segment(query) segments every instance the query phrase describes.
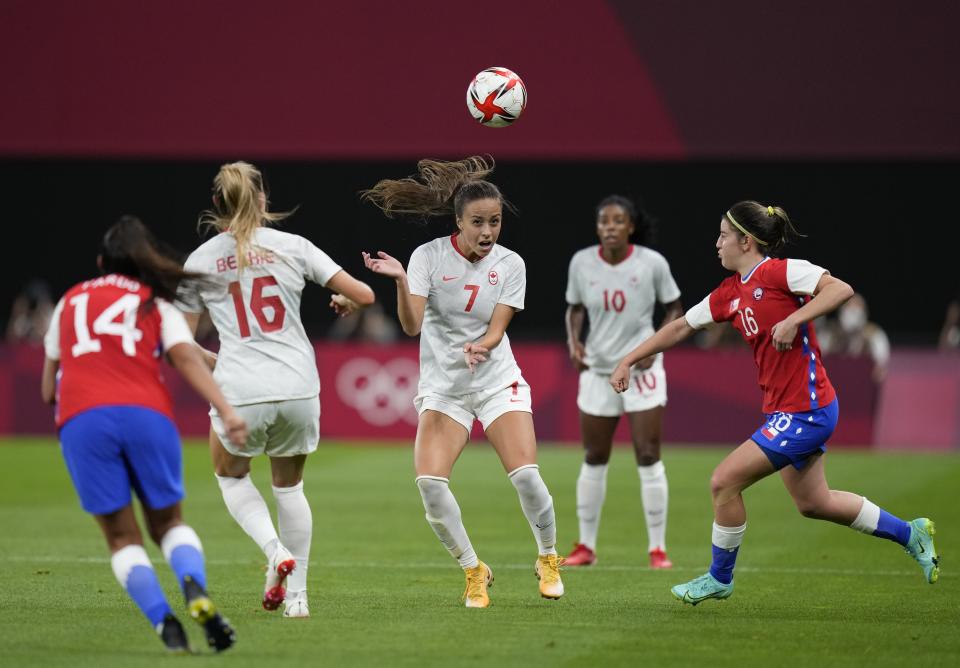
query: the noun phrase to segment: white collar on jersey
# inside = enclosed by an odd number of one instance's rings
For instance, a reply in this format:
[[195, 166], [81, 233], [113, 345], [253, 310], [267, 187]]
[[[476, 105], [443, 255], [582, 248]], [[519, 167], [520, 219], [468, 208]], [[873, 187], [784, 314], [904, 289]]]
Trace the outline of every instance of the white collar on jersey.
[[763, 264], [771, 258], [769, 256], [765, 256], [762, 260], [755, 265], [746, 275], [741, 278], [741, 283], [744, 284], [748, 282], [756, 270]]

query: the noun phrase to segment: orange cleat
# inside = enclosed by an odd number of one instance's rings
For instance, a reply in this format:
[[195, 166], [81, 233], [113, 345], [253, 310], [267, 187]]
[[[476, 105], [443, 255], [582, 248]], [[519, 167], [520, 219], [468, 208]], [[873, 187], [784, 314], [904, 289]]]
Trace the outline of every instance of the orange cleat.
[[660, 548], [656, 548], [649, 552], [650, 564], [650, 569], [669, 569], [673, 567], [673, 564], [667, 556], [664, 550]]
[[564, 561], [564, 566], [589, 566], [595, 564], [597, 560], [596, 554], [592, 549], [581, 543], [575, 543], [574, 548]]

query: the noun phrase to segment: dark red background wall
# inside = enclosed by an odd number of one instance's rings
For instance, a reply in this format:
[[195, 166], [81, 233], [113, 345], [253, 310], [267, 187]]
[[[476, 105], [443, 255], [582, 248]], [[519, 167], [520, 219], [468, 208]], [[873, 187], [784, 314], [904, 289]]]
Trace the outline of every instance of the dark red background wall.
[[[960, 44], [953, 34], [960, 23], [960, 3], [945, 0], [776, 3], [754, 0], [721, 3], [680, 0], [561, 2], [526, 0], [499, 5], [431, 0], [404, 3], [363, 0], [348, 2], [218, 0], [139, 3], [116, 0], [5, 0], [0, 5], [0, 156], [250, 157], [332, 159], [449, 156], [488, 151], [500, 158], [642, 159], [812, 157], [956, 158], [960, 153], [960, 79], [955, 74]], [[465, 88], [474, 73], [493, 64], [515, 68], [529, 85], [530, 107], [514, 130], [495, 131], [473, 125], [464, 108]]]

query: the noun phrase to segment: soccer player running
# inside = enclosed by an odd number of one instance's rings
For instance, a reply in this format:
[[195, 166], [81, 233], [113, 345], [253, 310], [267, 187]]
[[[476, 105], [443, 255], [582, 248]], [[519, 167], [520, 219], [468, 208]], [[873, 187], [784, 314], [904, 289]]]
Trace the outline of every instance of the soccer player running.
[[831, 521], [900, 544], [920, 564], [926, 581], [932, 584], [939, 578], [938, 557], [933, 543], [934, 523], [925, 517], [905, 522], [860, 495], [829, 489], [825, 475], [825, 445], [835, 428], [839, 413], [837, 397], [823, 366], [812, 320], [836, 309], [854, 293], [851, 287], [822, 268], [803, 260], [778, 258], [787, 242], [797, 234], [784, 209], [746, 200], [733, 205], [722, 218], [716, 247], [722, 266], [733, 273], [705, 299], [642, 343], [622, 360], [609, 380], [618, 393], [627, 390], [632, 365], [679, 343], [697, 330], [713, 323], [729, 321], [752, 348], [763, 393], [764, 423], [715, 468], [711, 480], [714, 520], [712, 538], [713, 561], [708, 573], [671, 589], [675, 598], [694, 605], [709, 598], [723, 599], [732, 595], [734, 563], [747, 526], [742, 491], [777, 470], [799, 511], [806, 517]]
[[[665, 550], [668, 496], [667, 476], [660, 455], [662, 423], [667, 394], [662, 355], [651, 356], [632, 370], [628, 388], [620, 395], [608, 385], [608, 377], [624, 355], [653, 333], [653, 313], [656, 303], [665, 304], [664, 324], [682, 315], [680, 293], [664, 256], [647, 247], [652, 233], [652, 221], [627, 198], [613, 194], [603, 199], [596, 207], [596, 231], [601, 243], [578, 251], [571, 260], [568, 273], [566, 325], [569, 354], [580, 373], [577, 401], [585, 456], [576, 485], [580, 539], [565, 561], [565, 566], [584, 566], [596, 563], [596, 545], [614, 433], [622, 414], [628, 417], [641, 486], [641, 499], [647, 527], [650, 568], [659, 569], [672, 567]], [[581, 339], [586, 316], [590, 326], [585, 346]], [[631, 244], [630, 237], [637, 231], [642, 245]]]
[[[229, 513], [265, 554], [268, 564], [262, 606], [275, 611], [284, 602], [284, 617], [308, 617], [307, 574], [312, 534], [312, 511], [304, 494], [303, 473], [307, 455], [316, 449], [319, 436], [319, 380], [314, 351], [299, 317], [302, 292], [308, 279], [335, 292], [330, 304], [339, 314], [350, 313], [374, 302], [373, 290], [344, 271], [329, 256], [305, 238], [264, 226], [289, 215], [269, 212], [261, 174], [252, 164], [240, 162], [223, 165], [214, 180], [213, 195], [214, 210], [203, 213], [199, 222], [220, 232], [192, 253], [184, 266], [189, 270], [211, 274], [219, 278], [217, 283], [184, 283], [177, 297], [194, 332], [203, 309], [208, 310], [221, 340], [219, 356], [209, 355], [217, 381], [250, 427], [246, 444], [234, 442], [216, 405], [211, 410], [210, 446], [217, 480]], [[276, 499], [279, 535], [264, 499], [249, 476], [252, 457], [262, 454], [270, 458], [273, 494]]]
[[534, 568], [544, 598], [557, 599], [565, 593], [559, 571], [553, 501], [539, 473], [529, 385], [524, 380], [512, 352], [506, 330], [515, 313], [523, 308], [526, 284], [525, 265], [520, 256], [498, 244], [505, 201], [498, 187], [486, 180], [494, 165], [482, 158], [474, 157], [456, 162], [421, 160], [416, 178], [381, 181], [363, 195], [390, 216], [396, 213], [429, 216], [454, 213], [458, 231], [420, 246], [412, 254], [406, 270], [398, 260], [381, 251], [374, 257], [363, 253], [368, 269], [396, 280], [398, 313], [403, 330], [409, 336], [420, 334], [420, 370], [418, 394], [414, 402], [419, 416], [414, 455], [417, 484], [425, 507], [427, 521], [449, 553], [458, 560], [466, 575], [465, 606], [480, 609], [489, 606], [488, 586], [493, 580], [492, 570], [478, 558], [462, 522], [460, 508], [448, 485], [453, 466], [468, 442], [474, 419], [479, 420], [519, 495], [520, 504], [538, 546], [538, 557]]
[[246, 441], [246, 424], [218, 389], [182, 315], [171, 304], [179, 281], [189, 276], [178, 263], [159, 250], [146, 227], [136, 217], [122, 217], [104, 236], [97, 262], [103, 275], [71, 287], [57, 305], [44, 341], [46, 358], [42, 376], [42, 398], [56, 405], [56, 421], [64, 459], [83, 508], [94, 516], [107, 541], [116, 578], [156, 630], [170, 652], [189, 652], [188, 638], [165, 597], [146, 551], [132, 505], [131, 487], [140, 499], [149, 534], [178, 578], [191, 616], [204, 627], [209, 645], [218, 652], [233, 645], [236, 634], [206, 594], [205, 563], [201, 543], [195, 531], [182, 520], [180, 503], [184, 496], [181, 444], [172, 416], [172, 402], [161, 377], [160, 356], [162, 352], [187, 381], [224, 416], [224, 427], [239, 444]]

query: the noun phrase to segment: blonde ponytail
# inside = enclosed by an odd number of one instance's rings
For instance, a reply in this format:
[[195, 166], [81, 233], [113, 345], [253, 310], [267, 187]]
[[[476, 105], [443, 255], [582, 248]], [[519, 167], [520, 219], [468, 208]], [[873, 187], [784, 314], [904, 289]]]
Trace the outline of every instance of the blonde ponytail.
[[248, 255], [255, 246], [253, 240], [256, 229], [263, 225], [277, 222], [288, 217], [292, 212], [272, 213], [267, 210], [267, 202], [261, 172], [250, 163], [240, 161], [222, 165], [214, 181], [213, 196], [215, 209], [203, 211], [198, 222], [198, 227], [212, 227], [218, 231], [231, 233], [235, 238], [237, 248], [236, 255], [239, 270], [249, 264]]

